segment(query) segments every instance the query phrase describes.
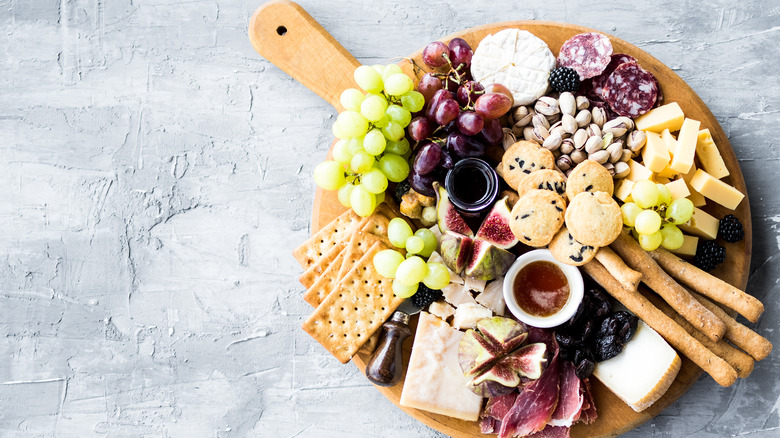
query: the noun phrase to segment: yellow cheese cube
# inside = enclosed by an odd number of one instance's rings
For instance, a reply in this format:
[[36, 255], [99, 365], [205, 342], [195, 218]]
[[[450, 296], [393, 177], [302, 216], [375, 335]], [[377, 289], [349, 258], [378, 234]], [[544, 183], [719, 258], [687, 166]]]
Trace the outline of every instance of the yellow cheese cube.
[[684, 235], [684, 240], [683, 244], [680, 248], [670, 251], [678, 255], [687, 256], [695, 256], [699, 239], [697, 236]]
[[670, 180], [669, 178], [661, 177], [657, 175], [655, 175], [654, 180], [657, 184], [664, 184], [664, 185], [670, 182]]
[[666, 167], [670, 160], [670, 156], [666, 146], [666, 144], [659, 134], [651, 131], [646, 131], [647, 141], [642, 151], [643, 165], [653, 172], [660, 172]]
[[740, 203], [744, 196], [740, 191], [707, 173], [700, 169], [698, 169], [690, 181], [691, 187], [706, 197], [720, 204], [729, 209], [734, 210]]
[[635, 119], [635, 127], [639, 130], [652, 131], [660, 134], [665, 128], [671, 131], [676, 131], [680, 129], [683, 123], [684, 115], [680, 107], [676, 102], [673, 102], [654, 109]]
[[677, 146], [677, 140], [669, 130], [670, 129], [666, 129], [662, 132], [661, 136], [665, 143], [671, 157], [673, 157], [675, 151]]
[[688, 197], [690, 195], [690, 191], [688, 187], [686, 182], [682, 179], [678, 179], [665, 184], [670, 191], [672, 195], [672, 200], [674, 200]]
[[629, 166], [630, 172], [625, 178], [635, 182], [641, 180], [651, 180], [654, 173], [641, 164], [630, 158], [627, 163]]
[[667, 165], [664, 169], [657, 173], [657, 177], [660, 177], [670, 179], [675, 179], [682, 174], [672, 169]]
[[715, 178], [720, 179], [730, 174], [721, 155], [711, 136], [709, 129], [704, 129], [699, 131], [696, 149], [696, 154], [704, 170]]
[[614, 196], [623, 202], [630, 202], [631, 193], [634, 183], [635, 182], [624, 178], [618, 182], [614, 190]]
[[690, 168], [692, 167], [695, 154], [700, 122], [686, 118], [680, 130], [677, 140], [677, 146], [675, 150], [674, 156], [669, 167], [680, 172], [685, 173], [689, 172]]
[[679, 228], [684, 232], [696, 235], [707, 240], [712, 240], [716, 238], [719, 225], [719, 220], [699, 208], [695, 208], [691, 220], [686, 224], [679, 225]]

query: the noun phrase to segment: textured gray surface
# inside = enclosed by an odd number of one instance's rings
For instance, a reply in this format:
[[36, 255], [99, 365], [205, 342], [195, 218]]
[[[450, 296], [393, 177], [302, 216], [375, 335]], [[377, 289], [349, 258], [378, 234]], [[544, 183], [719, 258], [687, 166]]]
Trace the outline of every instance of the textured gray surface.
[[[351, 365], [341, 365], [298, 328], [310, 309], [302, 300], [298, 266], [289, 253], [307, 237], [313, 194], [310, 172], [329, 146], [334, 109], [254, 53], [245, 35], [248, 18], [261, 1], [63, 0], [0, 0], [0, 299], [0, 436], [113, 436], [424, 437], [438, 434], [408, 417], [379, 394]], [[755, 245], [748, 291], [767, 302], [767, 310], [755, 329], [777, 344], [780, 258], [780, 195], [776, 187], [780, 109], [780, 7], [773, 0], [719, 1], [651, 2], [533, 1], [330, 2], [307, 0], [300, 3], [361, 61], [370, 64], [411, 53], [431, 40], [465, 27], [512, 19], [542, 19], [592, 26], [634, 43], [676, 70], [704, 99], [728, 133], [745, 175], [752, 207]], [[707, 376], [657, 418], [626, 436], [777, 436], [780, 432], [780, 364], [776, 353], [757, 365], [752, 377], [722, 389]]]

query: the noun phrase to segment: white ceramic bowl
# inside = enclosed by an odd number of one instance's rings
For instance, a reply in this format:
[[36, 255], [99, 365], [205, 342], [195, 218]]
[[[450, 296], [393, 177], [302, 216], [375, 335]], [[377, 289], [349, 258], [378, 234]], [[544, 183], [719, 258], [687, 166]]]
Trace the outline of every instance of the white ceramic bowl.
[[[582, 276], [577, 267], [562, 263], [555, 259], [548, 249], [536, 249], [528, 252], [518, 257], [505, 276], [503, 287], [503, 293], [506, 304], [511, 313], [521, 321], [531, 326], [542, 328], [554, 327], [562, 324], [571, 318], [575, 313], [583, 297], [584, 287]], [[569, 298], [560, 311], [552, 315], [545, 317], [534, 316], [524, 311], [517, 303], [514, 293], [514, 280], [522, 268], [535, 261], [546, 261], [551, 262], [560, 268], [568, 281], [570, 293]]]

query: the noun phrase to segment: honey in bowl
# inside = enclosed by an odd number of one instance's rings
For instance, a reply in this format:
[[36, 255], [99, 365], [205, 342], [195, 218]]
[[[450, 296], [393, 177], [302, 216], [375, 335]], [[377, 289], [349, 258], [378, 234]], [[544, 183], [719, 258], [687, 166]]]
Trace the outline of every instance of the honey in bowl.
[[570, 298], [570, 287], [566, 276], [559, 266], [549, 261], [535, 261], [526, 265], [519, 271], [514, 280], [513, 289], [515, 299], [521, 309], [531, 315], [538, 317], [547, 317], [555, 314], [561, 310]]

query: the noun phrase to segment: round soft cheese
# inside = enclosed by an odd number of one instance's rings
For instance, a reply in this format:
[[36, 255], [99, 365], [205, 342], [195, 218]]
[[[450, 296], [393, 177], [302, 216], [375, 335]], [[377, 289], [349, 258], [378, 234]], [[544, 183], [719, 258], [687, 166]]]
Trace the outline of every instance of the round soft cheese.
[[486, 36], [479, 44], [472, 57], [471, 70], [473, 79], [486, 85], [494, 83], [502, 84], [512, 92], [515, 106], [531, 104], [548, 91], [548, 80], [551, 70], [555, 67], [556, 59], [545, 42], [529, 32], [516, 29], [505, 29], [495, 34]]

